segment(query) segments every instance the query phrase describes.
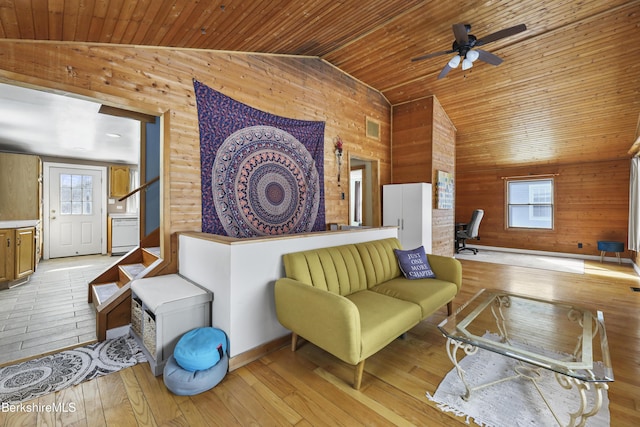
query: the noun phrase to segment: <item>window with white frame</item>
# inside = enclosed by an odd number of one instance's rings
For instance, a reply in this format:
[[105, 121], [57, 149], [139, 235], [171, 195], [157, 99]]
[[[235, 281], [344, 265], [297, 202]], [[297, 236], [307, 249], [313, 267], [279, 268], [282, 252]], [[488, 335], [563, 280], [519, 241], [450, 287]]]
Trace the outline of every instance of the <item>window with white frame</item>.
[[546, 178], [542, 179], [506, 179], [507, 191], [507, 220], [508, 228], [522, 228], [553, 229], [554, 213], [554, 182], [553, 178]]

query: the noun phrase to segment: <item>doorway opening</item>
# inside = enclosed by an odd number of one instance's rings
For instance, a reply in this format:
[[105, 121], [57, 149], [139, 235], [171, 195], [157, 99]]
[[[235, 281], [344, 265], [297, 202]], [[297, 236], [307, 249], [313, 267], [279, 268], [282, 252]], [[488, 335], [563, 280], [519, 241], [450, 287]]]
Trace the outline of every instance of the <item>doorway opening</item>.
[[380, 202], [379, 179], [379, 161], [376, 159], [370, 159], [354, 156], [350, 156], [349, 161], [350, 176], [349, 201], [349, 219], [348, 224], [353, 227], [375, 227], [380, 226]]
[[[87, 293], [87, 284], [115, 262], [115, 258], [107, 256], [107, 215], [134, 215], [147, 225], [146, 235], [156, 229], [162, 230], [162, 162], [164, 117], [106, 106], [98, 99], [90, 99], [65, 91], [2, 80], [0, 84], [0, 113], [12, 118], [12, 126], [0, 128], [0, 152], [39, 157], [41, 170], [34, 178], [40, 182], [37, 212], [33, 219], [37, 221], [36, 256], [44, 261], [37, 265], [31, 280], [14, 287], [0, 288], [0, 311], [9, 321], [0, 324], [0, 330], [24, 328], [20, 334], [9, 334], [0, 346], [0, 365], [46, 353], [79, 346], [96, 339], [96, 312], [89, 302], [83, 303]], [[129, 171], [123, 176], [130, 191], [138, 188], [136, 196], [125, 199], [111, 193], [109, 177], [116, 166]], [[51, 238], [44, 228], [54, 226], [53, 233], [66, 238], [60, 241], [53, 254], [49, 253]], [[36, 302], [34, 287], [43, 287], [44, 301]], [[164, 246], [170, 242], [160, 233], [160, 257], [167, 252]], [[80, 99], [83, 103], [81, 112], [74, 108]], [[58, 132], [74, 129], [72, 137]], [[116, 123], [125, 124], [115, 129], [109, 126]], [[15, 308], [20, 310], [14, 316], [8, 313]], [[5, 194], [12, 192], [5, 187], [0, 189]], [[132, 141], [132, 145], [125, 145], [125, 141]], [[58, 290], [54, 285], [64, 286]]]

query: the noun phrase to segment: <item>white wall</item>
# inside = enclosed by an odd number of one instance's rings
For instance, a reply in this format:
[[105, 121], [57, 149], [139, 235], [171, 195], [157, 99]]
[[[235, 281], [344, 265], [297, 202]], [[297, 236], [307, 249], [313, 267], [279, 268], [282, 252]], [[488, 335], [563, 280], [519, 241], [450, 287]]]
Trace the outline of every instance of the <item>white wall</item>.
[[179, 273], [213, 293], [212, 314], [212, 326], [222, 329], [228, 334], [230, 341], [230, 355], [233, 357], [288, 334], [288, 330], [281, 326], [276, 317], [274, 298], [274, 284], [277, 279], [284, 276], [284, 269], [282, 259], [282, 254], [318, 248], [382, 239], [397, 236], [397, 229], [392, 227], [345, 231], [310, 233], [305, 235], [255, 239], [218, 239], [214, 236], [202, 233], [184, 233], [179, 235]]

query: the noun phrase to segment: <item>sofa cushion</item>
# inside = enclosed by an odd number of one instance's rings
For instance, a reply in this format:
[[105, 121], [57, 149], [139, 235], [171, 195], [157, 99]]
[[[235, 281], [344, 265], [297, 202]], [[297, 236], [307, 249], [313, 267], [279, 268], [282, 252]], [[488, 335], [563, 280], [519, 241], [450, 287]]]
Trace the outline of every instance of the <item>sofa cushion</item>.
[[397, 258], [400, 268], [405, 278], [412, 280], [430, 278], [435, 278], [436, 276], [430, 266], [423, 245], [415, 249], [409, 250], [394, 249], [394, 252]]
[[393, 279], [377, 286], [371, 289], [372, 291], [395, 298], [414, 303], [420, 306], [422, 311], [421, 318], [425, 318], [429, 316], [453, 299], [458, 291], [456, 284], [446, 281], [438, 279], [419, 279], [410, 281], [401, 276], [399, 278]]
[[366, 276], [367, 286], [369, 288], [377, 285], [402, 275], [395, 255], [393, 249], [402, 249], [399, 241], [396, 237], [378, 240], [359, 243], [355, 245], [360, 255]]
[[320, 289], [344, 296], [367, 288], [367, 284], [363, 264], [355, 245], [349, 244], [340, 246], [316, 249], [293, 253], [285, 254], [283, 258], [286, 276], [293, 279]]
[[346, 297], [355, 304], [360, 315], [362, 360], [367, 358], [411, 328], [422, 320], [420, 307], [416, 304], [387, 296], [379, 293], [366, 290], [354, 293]]

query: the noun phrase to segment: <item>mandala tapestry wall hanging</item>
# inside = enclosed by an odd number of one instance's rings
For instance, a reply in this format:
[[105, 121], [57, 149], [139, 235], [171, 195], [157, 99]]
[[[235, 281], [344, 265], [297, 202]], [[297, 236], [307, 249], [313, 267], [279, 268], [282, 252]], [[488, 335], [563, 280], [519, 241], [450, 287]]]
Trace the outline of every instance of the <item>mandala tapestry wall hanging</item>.
[[324, 195], [324, 122], [296, 120], [273, 115], [256, 109], [236, 101], [194, 80], [198, 112], [200, 137], [202, 200], [202, 232], [242, 238], [269, 235], [290, 234], [325, 230]]

